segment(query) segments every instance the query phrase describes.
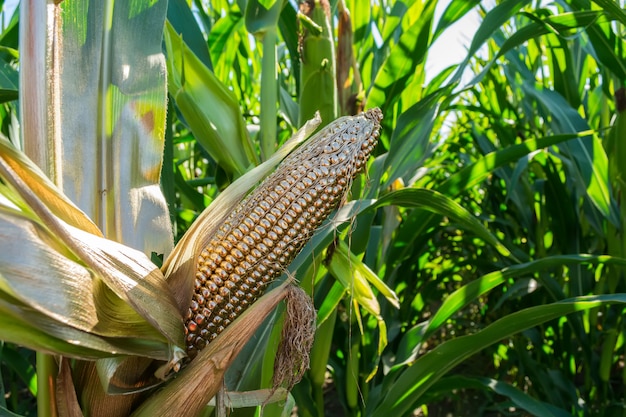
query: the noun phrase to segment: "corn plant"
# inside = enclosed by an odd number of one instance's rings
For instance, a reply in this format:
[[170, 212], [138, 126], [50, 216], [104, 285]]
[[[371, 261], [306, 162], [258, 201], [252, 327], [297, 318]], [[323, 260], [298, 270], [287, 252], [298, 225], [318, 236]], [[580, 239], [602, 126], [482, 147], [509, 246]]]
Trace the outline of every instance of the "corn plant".
[[[227, 415], [289, 415], [295, 405], [301, 416], [472, 415], [615, 415], [623, 413], [625, 374], [623, 363], [624, 246], [621, 161], [626, 77], [625, 15], [620, 1], [560, 0], [556, 2], [436, 0], [365, 2], [360, 0], [314, 1], [164, 1], [106, 2], [68, 0], [46, 7], [23, 2], [20, 16], [19, 89], [17, 85], [17, 16], [3, 31], [1, 131], [8, 139], [0, 140], [3, 238], [0, 249], [2, 369], [3, 411], [28, 415], [36, 396], [38, 415], [88, 415]], [[332, 215], [303, 246], [267, 296], [250, 298], [247, 313], [198, 342], [208, 305], [227, 314], [241, 305], [205, 297], [215, 285], [213, 258], [231, 246], [250, 256], [260, 238], [231, 231], [262, 207], [276, 177], [296, 188], [281, 168], [262, 182], [283, 157], [320, 177], [304, 158], [286, 155], [321, 123], [305, 123], [319, 110], [324, 127], [310, 140], [315, 142], [364, 109], [369, 117], [381, 111], [380, 138], [365, 171], [346, 182], [351, 191]], [[303, 369], [301, 361], [287, 369], [287, 389], [275, 389], [285, 356], [276, 357], [284, 332], [309, 302], [289, 289], [295, 279], [313, 301], [317, 314], [308, 370], [299, 384], [289, 378]], [[428, 74], [430, 54], [453, 24], [473, 12], [482, 17], [464, 56], [438, 74]], [[234, 256], [218, 265], [239, 285]], [[284, 297], [298, 302], [275, 309]], [[284, 242], [286, 260], [295, 253]], [[309, 195], [313, 208], [324, 200]], [[196, 274], [198, 255], [205, 266]]]

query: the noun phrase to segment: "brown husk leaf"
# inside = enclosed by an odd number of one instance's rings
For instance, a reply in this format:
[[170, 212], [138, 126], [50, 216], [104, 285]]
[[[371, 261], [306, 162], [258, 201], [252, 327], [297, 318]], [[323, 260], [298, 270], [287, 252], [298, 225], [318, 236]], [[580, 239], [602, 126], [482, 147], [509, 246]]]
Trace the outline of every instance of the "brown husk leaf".
[[136, 417], [144, 417], [158, 415], [164, 417], [195, 416], [207, 405], [209, 401], [223, 385], [223, 378], [226, 371], [249, 340], [280, 301], [287, 297], [292, 285], [285, 283], [261, 297], [235, 321], [224, 330], [218, 337], [199, 353], [197, 357], [160, 391], [148, 398], [131, 416]]

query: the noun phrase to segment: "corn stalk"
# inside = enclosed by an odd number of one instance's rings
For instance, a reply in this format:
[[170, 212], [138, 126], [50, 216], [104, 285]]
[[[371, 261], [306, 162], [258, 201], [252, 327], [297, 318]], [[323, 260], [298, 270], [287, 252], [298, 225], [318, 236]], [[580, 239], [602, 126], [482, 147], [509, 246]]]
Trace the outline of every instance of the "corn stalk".
[[330, 3], [326, 0], [306, 0], [299, 3], [300, 11], [298, 16], [300, 25], [300, 33], [299, 48], [301, 64], [300, 69], [300, 84], [301, 88], [299, 100], [300, 106], [300, 124], [311, 118], [316, 111], [320, 111], [321, 116], [324, 124], [336, 118], [338, 114], [338, 100], [336, 78], [336, 62], [334, 37], [331, 25]]
[[[379, 133], [380, 110], [372, 110], [362, 117], [337, 120], [286, 159], [253, 195], [241, 201], [248, 192], [319, 125], [319, 118], [307, 124], [266, 162], [242, 176], [248, 154], [231, 164], [232, 174], [241, 176], [200, 217], [173, 251], [168, 209], [159, 187], [165, 120], [165, 63], [159, 49], [165, 15], [165, 2], [137, 2], [129, 4], [67, 0], [59, 5], [24, 4], [22, 21], [30, 24], [36, 16], [45, 16], [50, 26], [34, 40], [26, 30], [23, 43], [42, 47], [24, 51], [23, 66], [45, 61], [46, 88], [42, 92], [27, 85], [22, 91], [24, 145], [40, 168], [6, 139], [0, 139], [3, 253], [0, 259], [5, 323], [0, 338], [39, 350], [40, 415], [132, 415], [197, 415], [221, 387], [224, 373], [264, 318], [284, 297], [299, 298], [285, 285], [256, 301], [266, 284], [279, 275], [330, 212], [343, 201], [355, 174], [363, 168]], [[251, 247], [269, 260], [274, 272], [263, 279], [242, 308], [255, 302], [253, 308], [230, 326], [221, 337], [204, 341], [209, 347], [191, 361], [185, 360], [181, 314], [197, 301], [199, 292], [191, 299], [195, 278], [207, 268], [204, 262], [194, 263], [198, 256], [214, 248], [224, 249], [231, 241], [224, 234], [247, 223], [264, 204], [259, 198], [280, 192], [285, 197], [273, 203], [285, 207], [272, 233], [288, 236], [285, 260], [273, 265], [273, 259], [283, 255]], [[184, 53], [183, 58], [169, 60], [177, 101], [188, 103], [191, 117], [204, 88], [189, 77], [192, 69], [204, 69], [182, 45], [175, 48], [176, 35], [169, 26], [166, 42], [170, 54]], [[276, 371], [291, 386], [308, 365], [284, 349], [281, 363], [293, 361], [296, 371], [283, 367]], [[148, 257], [154, 253], [166, 256], [162, 270], [156, 267]], [[169, 380], [177, 371], [179, 376], [155, 396], [149, 391]], [[200, 323], [196, 316], [187, 317], [187, 333]], [[25, 264], [15, 251], [32, 253], [31, 260]], [[6, 246], [19, 235], [26, 237], [20, 246]], [[232, 235], [238, 248], [248, 240]], [[189, 123], [206, 123], [202, 113]], [[219, 125], [208, 143], [220, 138]], [[286, 186], [294, 186], [302, 195], [294, 195]], [[44, 111], [53, 102], [52, 114]], [[252, 290], [244, 284], [237, 291]], [[145, 54], [131, 53], [142, 47]], [[22, 77], [33, 75], [23, 70]]]

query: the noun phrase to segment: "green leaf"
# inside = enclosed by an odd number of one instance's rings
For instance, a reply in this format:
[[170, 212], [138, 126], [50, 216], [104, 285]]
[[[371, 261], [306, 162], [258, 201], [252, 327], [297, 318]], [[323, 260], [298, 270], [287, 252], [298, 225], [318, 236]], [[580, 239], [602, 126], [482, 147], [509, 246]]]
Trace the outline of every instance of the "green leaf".
[[348, 289], [340, 280], [336, 280], [331, 287], [328, 293], [324, 299], [318, 311], [318, 326], [321, 326], [322, 324], [336, 313], [336, 309], [339, 304], [348, 290]]
[[376, 75], [372, 88], [368, 94], [367, 103], [369, 107], [381, 107], [384, 113], [388, 113], [387, 111], [400, 95], [418, 67], [423, 64], [429, 46], [431, 29], [435, 8], [437, 1], [428, 1], [422, 11], [418, 20], [405, 31], [401, 35], [399, 40], [391, 49], [389, 54]]
[[5, 407], [4, 406], [0, 406], [0, 414], [4, 417], [23, 417], [22, 415], [15, 413], [11, 411]]
[[237, 35], [244, 24], [243, 16], [240, 13], [232, 12], [217, 21], [209, 34], [207, 42], [210, 48], [211, 56], [223, 58], [223, 53], [229, 46], [229, 42]]
[[521, 264], [514, 265], [485, 275], [478, 279], [473, 281], [450, 294], [443, 302], [441, 306], [430, 320], [425, 331], [425, 338], [438, 329], [454, 314], [464, 307], [503, 283], [510, 278], [518, 278], [551, 268], [559, 267], [572, 264], [614, 264], [626, 266], [626, 260], [607, 256], [582, 255], [562, 255], [552, 256]]
[[457, 196], [464, 191], [470, 189], [485, 179], [497, 169], [509, 163], [514, 162], [536, 150], [550, 147], [568, 140], [581, 137], [587, 135], [590, 131], [586, 132], [563, 134], [533, 139], [528, 139], [521, 143], [510, 146], [504, 149], [491, 152], [483, 156], [473, 163], [468, 165], [456, 173], [452, 175], [437, 187], [437, 191], [448, 196], [453, 197]]
[[434, 39], [438, 38], [445, 30], [464, 16], [477, 5], [480, 3], [480, 0], [454, 0], [450, 2], [441, 16], [433, 35]]
[[609, 304], [618, 303], [622, 304], [626, 303], [626, 294], [606, 295], [578, 297], [550, 304], [531, 307], [508, 315], [496, 321], [481, 331], [471, 335], [459, 337], [445, 342], [423, 355], [399, 375], [395, 381], [389, 385], [376, 405], [367, 410], [366, 415], [371, 416], [387, 415], [391, 413], [403, 415], [420, 403], [420, 399], [429, 387], [458, 364], [490, 345], [526, 329], [569, 314]]
[[252, 147], [238, 103], [235, 97], [193, 53], [170, 25], [166, 23], [165, 40], [167, 55], [168, 81], [169, 90], [196, 139], [227, 172], [234, 177], [240, 176], [257, 163], [257, 157]]
[[0, 61], [0, 103], [2, 103], [18, 99], [18, 73], [14, 68], [4, 61]]
[[263, 8], [268, 9], [272, 8], [273, 5], [279, 1], [277, 0], [258, 0], [259, 5], [263, 6]]
[[[505, 166], [538, 149], [551, 146], [576, 137], [587, 134], [587, 132], [582, 132], [578, 134], [568, 134], [551, 136], [537, 139], [528, 139], [522, 143], [510, 146], [504, 149], [491, 152], [485, 155], [472, 164], [470, 164], [448, 178], [437, 188], [438, 192], [451, 198], [455, 198], [463, 192], [472, 188], [484, 180], [498, 168]], [[408, 217], [398, 229], [396, 239], [406, 242], [411, 242], [419, 236], [426, 228], [431, 226], [435, 216], [432, 212], [424, 212], [416, 211]], [[392, 247], [387, 259], [401, 259], [403, 253], [410, 245], [396, 248]]]
[[252, 34], [256, 36], [262, 36], [267, 30], [275, 30], [282, 8], [283, 0], [248, 0], [246, 4], [245, 15], [245, 19], [246, 29]]
[[592, 0], [597, 4], [601, 6], [605, 11], [607, 11], [613, 15], [615, 19], [619, 20], [623, 24], [621, 25], [626, 25], [626, 12], [621, 8], [617, 2], [610, 0]]
[[[280, 33], [289, 53], [290, 59], [290, 63], [293, 69], [293, 74], [300, 74], [300, 65], [298, 47], [298, 31], [297, 26], [298, 22], [296, 9], [294, 7], [291, 2], [287, 2], [283, 8], [278, 22], [278, 26]], [[295, 77], [296, 91], [299, 91], [300, 79], [299, 77]], [[297, 117], [291, 117], [292, 124], [294, 126], [298, 123]]]
[[401, 114], [398, 118], [389, 143], [389, 150], [384, 162], [384, 166], [387, 173], [383, 187], [388, 187], [392, 182], [401, 177], [407, 179], [415, 174], [415, 170], [420, 166], [422, 161], [427, 157], [430, 146], [429, 142], [435, 121], [438, 115], [440, 102], [444, 95], [450, 93], [451, 88], [443, 88], [424, 98]]
[[371, 314], [376, 317], [380, 317], [380, 306], [370, 284], [374, 286], [389, 302], [397, 308], [399, 308], [399, 301], [397, 295], [368, 267], [356, 256], [352, 253], [345, 242], [340, 241], [333, 251], [331, 261], [328, 267], [329, 271], [344, 287], [352, 296], [353, 300]]
[[571, 412], [559, 408], [548, 402], [538, 400], [529, 394], [510, 384], [490, 378], [457, 376], [451, 376], [442, 379], [429, 390], [429, 394], [434, 391], [441, 391], [437, 397], [448, 395], [451, 390], [467, 388], [474, 389], [479, 389], [491, 391], [509, 399], [517, 407], [539, 417], [549, 416], [556, 417], [571, 417]]
[[[571, 160], [570, 171], [575, 179], [574, 186], [582, 188], [584, 194], [600, 212], [606, 218], [614, 225], [620, 225], [619, 216], [617, 207], [611, 195], [608, 178], [608, 158], [599, 138], [593, 134], [564, 142], [559, 145], [561, 152]], [[526, 94], [533, 97], [542, 105], [538, 107], [546, 118], [551, 121], [550, 125], [555, 132], [561, 134], [588, 131], [589, 127], [586, 121], [556, 92], [536, 86], [532, 86], [528, 83], [523, 83], [522, 88]]]
[[487, 242], [492, 245], [504, 256], [509, 257], [514, 257], [511, 253], [478, 219], [457, 203], [448, 197], [436, 191], [427, 189], [411, 189], [407, 188], [391, 192], [380, 198], [371, 208], [376, 208], [388, 205], [394, 205], [402, 207], [419, 207], [438, 214], [448, 217], [466, 229], [473, 232]]
[[460, 80], [470, 60], [478, 51], [483, 45], [490, 38], [516, 13], [524, 6], [530, 2], [530, 0], [506, 0], [501, 2], [487, 13], [483, 19], [473, 38], [466, 57], [460, 65], [452, 79], [453, 82]]
[[[593, 53], [598, 61], [602, 64], [617, 77], [621, 80], [626, 79], [626, 63], [624, 59], [625, 55], [626, 41], [623, 36], [619, 36], [609, 29], [610, 25], [607, 22], [602, 25], [595, 23], [586, 30], [593, 49]], [[625, 15], [622, 10], [621, 16]]]
[[37, 396], [37, 375], [36, 371], [24, 354], [26, 351], [22, 349], [21, 351], [17, 349], [17, 347], [4, 343], [0, 343], [0, 361], [6, 366], [18, 375], [33, 396]]
[[194, 54], [209, 70], [213, 69], [210, 55], [206, 44], [213, 46], [212, 41], [206, 42], [203, 34], [191, 9], [185, 0], [168, 0], [167, 19], [176, 32], [184, 39], [186, 44]]
[[594, 23], [598, 24], [602, 23], [606, 24], [609, 20], [604, 12], [585, 10], [581, 11], [564, 13], [543, 18], [537, 18], [529, 24], [517, 28], [515, 32], [507, 39], [502, 44], [493, 58], [490, 59], [483, 69], [468, 85], [473, 85], [479, 82], [489, 71], [493, 65], [497, 63], [499, 59], [507, 53], [515, 48], [525, 44], [532, 39], [537, 39], [547, 34], [552, 33], [562, 37], [568, 36], [569, 33], [580, 28], [585, 28]]

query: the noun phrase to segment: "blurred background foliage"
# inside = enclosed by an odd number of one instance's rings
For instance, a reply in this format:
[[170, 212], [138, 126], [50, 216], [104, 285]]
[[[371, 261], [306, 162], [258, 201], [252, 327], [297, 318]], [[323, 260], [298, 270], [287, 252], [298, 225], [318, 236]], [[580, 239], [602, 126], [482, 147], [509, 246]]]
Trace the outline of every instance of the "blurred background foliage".
[[[318, 109], [324, 121], [379, 106], [385, 115], [381, 139], [367, 173], [354, 183], [351, 199], [330, 223], [351, 219], [335, 228], [323, 227], [289, 269], [314, 298], [319, 317], [310, 371], [292, 391], [288, 405], [266, 405], [263, 416], [281, 415], [294, 404], [300, 416], [497, 416], [626, 416], [626, 383], [624, 321], [626, 254], [624, 184], [626, 161], [626, 14], [623, 0], [486, 1], [470, 0], [339, 0], [306, 2], [261, 0], [169, 0], [163, 45], [167, 63], [169, 96], [161, 186], [169, 207], [175, 239], [179, 239], [203, 209], [235, 179], [268, 157]], [[36, 379], [34, 352], [8, 343], [0, 345], [0, 415], [35, 415]], [[14, 141], [18, 136], [18, 13], [4, 13], [0, 42], [0, 131]], [[253, 340], [227, 378], [227, 389], [240, 391], [270, 386], [274, 347], [280, 334], [277, 317]], [[464, 52], [448, 67], [432, 72], [431, 62], [443, 46], [436, 42], [468, 14], [481, 17]], [[234, 409], [231, 415], [260, 415], [260, 407]]]

